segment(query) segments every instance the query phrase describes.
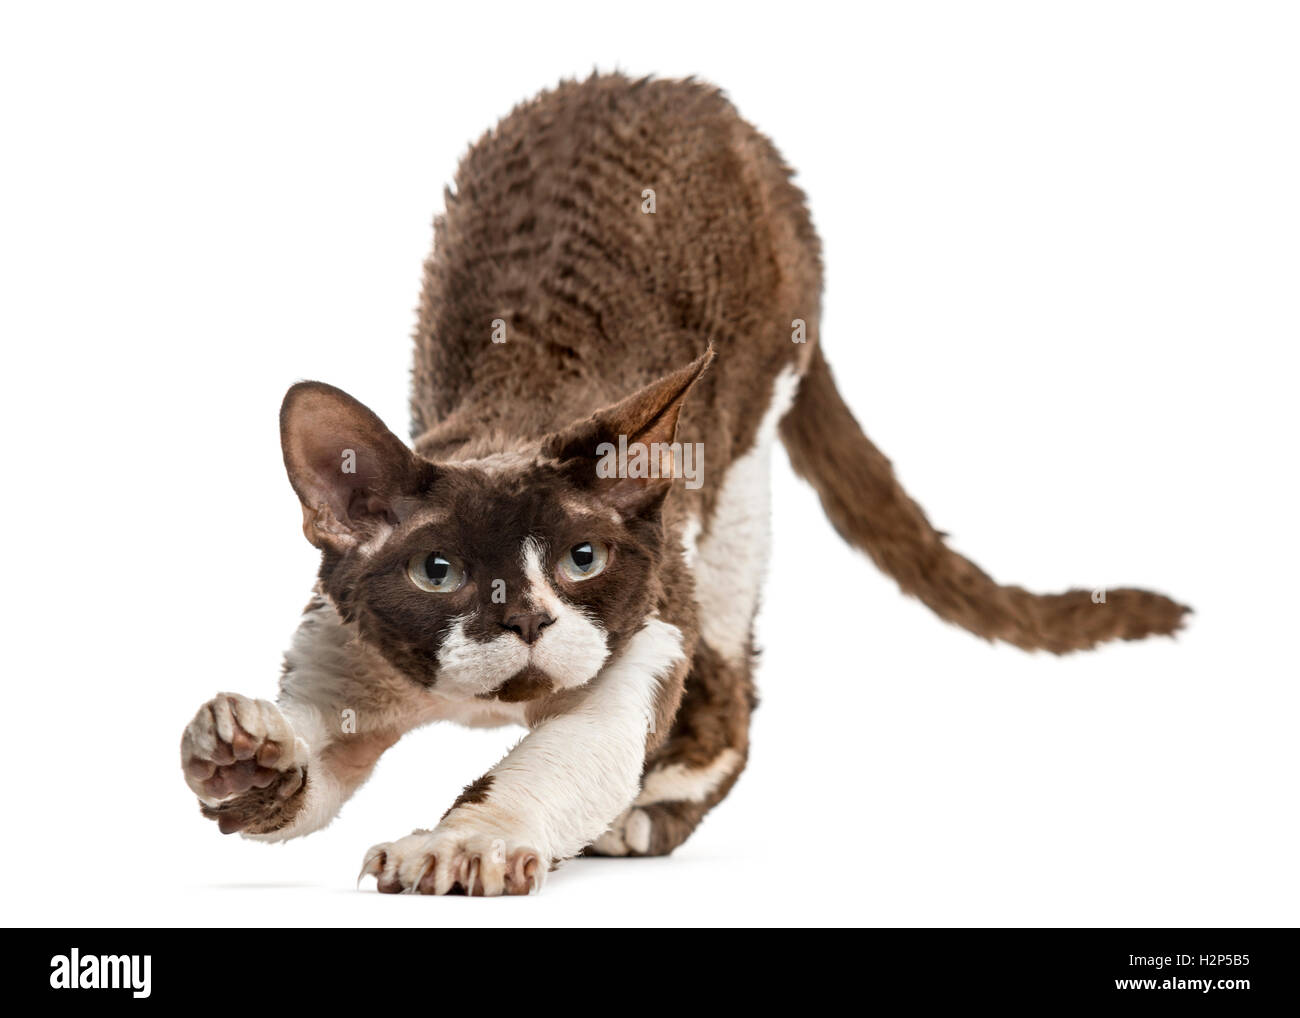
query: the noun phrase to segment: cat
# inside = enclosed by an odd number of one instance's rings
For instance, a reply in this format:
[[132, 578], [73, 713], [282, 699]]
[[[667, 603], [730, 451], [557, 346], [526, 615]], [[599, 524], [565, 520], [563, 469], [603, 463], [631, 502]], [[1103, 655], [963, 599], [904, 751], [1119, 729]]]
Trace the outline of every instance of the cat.
[[[434, 720], [526, 727], [527, 735], [497, 766], [466, 788], [435, 826], [371, 848], [361, 866], [383, 892], [519, 894], [537, 890], [553, 866], [580, 853], [641, 856], [671, 853], [730, 790], [747, 762], [749, 718], [755, 707], [753, 622], [769, 546], [768, 459], [778, 435], [839, 533], [941, 617], [987, 639], [1058, 653], [1178, 630], [1188, 609], [1159, 594], [1132, 589], [1040, 595], [999, 584], [944, 544], [842, 401], [819, 343], [822, 256], [804, 197], [772, 144], [739, 116], [721, 91], [694, 80], [630, 79], [616, 74], [565, 82], [518, 107], [472, 147], [461, 163], [427, 259], [415, 338], [410, 447], [350, 395], [320, 381], [294, 384], [281, 406], [281, 438], [288, 477], [302, 504], [306, 538], [322, 552], [317, 586], [286, 656], [276, 703], [223, 692], [202, 706], [182, 737], [182, 768], [204, 816], [253, 840], [282, 841], [325, 827], [403, 733]], [[682, 482], [690, 453], [699, 484]]]

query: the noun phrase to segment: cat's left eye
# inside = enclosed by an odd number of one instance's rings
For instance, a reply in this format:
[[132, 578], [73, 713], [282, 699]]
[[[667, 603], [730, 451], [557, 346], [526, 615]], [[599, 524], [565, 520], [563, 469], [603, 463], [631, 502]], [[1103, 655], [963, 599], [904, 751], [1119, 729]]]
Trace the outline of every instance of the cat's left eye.
[[578, 582], [592, 578], [603, 570], [608, 560], [609, 547], [598, 541], [585, 541], [571, 547], [560, 560], [558, 567], [562, 575], [570, 581]]

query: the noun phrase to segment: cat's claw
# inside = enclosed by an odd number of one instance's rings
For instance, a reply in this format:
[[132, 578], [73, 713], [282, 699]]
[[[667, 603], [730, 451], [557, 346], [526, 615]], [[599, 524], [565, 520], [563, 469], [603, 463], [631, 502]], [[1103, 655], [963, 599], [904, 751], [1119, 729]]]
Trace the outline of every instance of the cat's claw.
[[383, 869], [385, 861], [384, 845], [372, 847], [367, 853], [356, 879], [356, 887], [359, 888], [362, 880], [368, 875], [379, 877]]
[[442, 895], [459, 893], [474, 896], [522, 895], [541, 891], [547, 867], [538, 851], [502, 838], [451, 831], [434, 830], [416, 832], [395, 842], [376, 845], [367, 852], [357, 883], [368, 874], [375, 876], [380, 893], [408, 893]]

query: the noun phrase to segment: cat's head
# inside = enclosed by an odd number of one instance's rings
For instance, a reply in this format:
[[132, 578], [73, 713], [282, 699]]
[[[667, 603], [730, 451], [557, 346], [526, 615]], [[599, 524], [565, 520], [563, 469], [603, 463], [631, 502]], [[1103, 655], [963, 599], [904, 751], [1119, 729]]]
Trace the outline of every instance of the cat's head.
[[[288, 476], [303, 505], [305, 535], [322, 551], [321, 586], [344, 619], [356, 625], [359, 636], [415, 682], [449, 695], [516, 702], [584, 684], [655, 611], [663, 592], [659, 572], [665, 553], [661, 510], [674, 474], [671, 447], [683, 400], [711, 358], [711, 353], [604, 410], [517, 449], [474, 460], [435, 463], [414, 453], [365, 406], [335, 387], [317, 382], [300, 382], [288, 391], [281, 410], [281, 437]], [[619, 448], [620, 438], [627, 448], [651, 450], [661, 458], [649, 477], [609, 475], [609, 447]]]

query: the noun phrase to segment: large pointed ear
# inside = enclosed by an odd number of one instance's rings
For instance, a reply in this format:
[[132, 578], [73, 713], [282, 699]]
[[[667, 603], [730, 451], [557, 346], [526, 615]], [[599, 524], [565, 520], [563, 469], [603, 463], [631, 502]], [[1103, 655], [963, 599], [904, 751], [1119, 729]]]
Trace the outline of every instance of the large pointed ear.
[[321, 382], [300, 382], [289, 389], [281, 407], [280, 424], [283, 455], [290, 482], [303, 505], [304, 533], [313, 545], [341, 553], [360, 544], [398, 520], [398, 501], [416, 492], [431, 466], [418, 458], [369, 409], [343, 391]]
[[637, 513], [657, 507], [668, 493], [673, 478], [702, 467], [702, 458], [692, 451], [674, 447], [678, 418], [688, 393], [714, 358], [712, 345], [701, 357], [616, 403], [544, 440], [541, 454], [559, 461], [570, 478], [622, 512]]

